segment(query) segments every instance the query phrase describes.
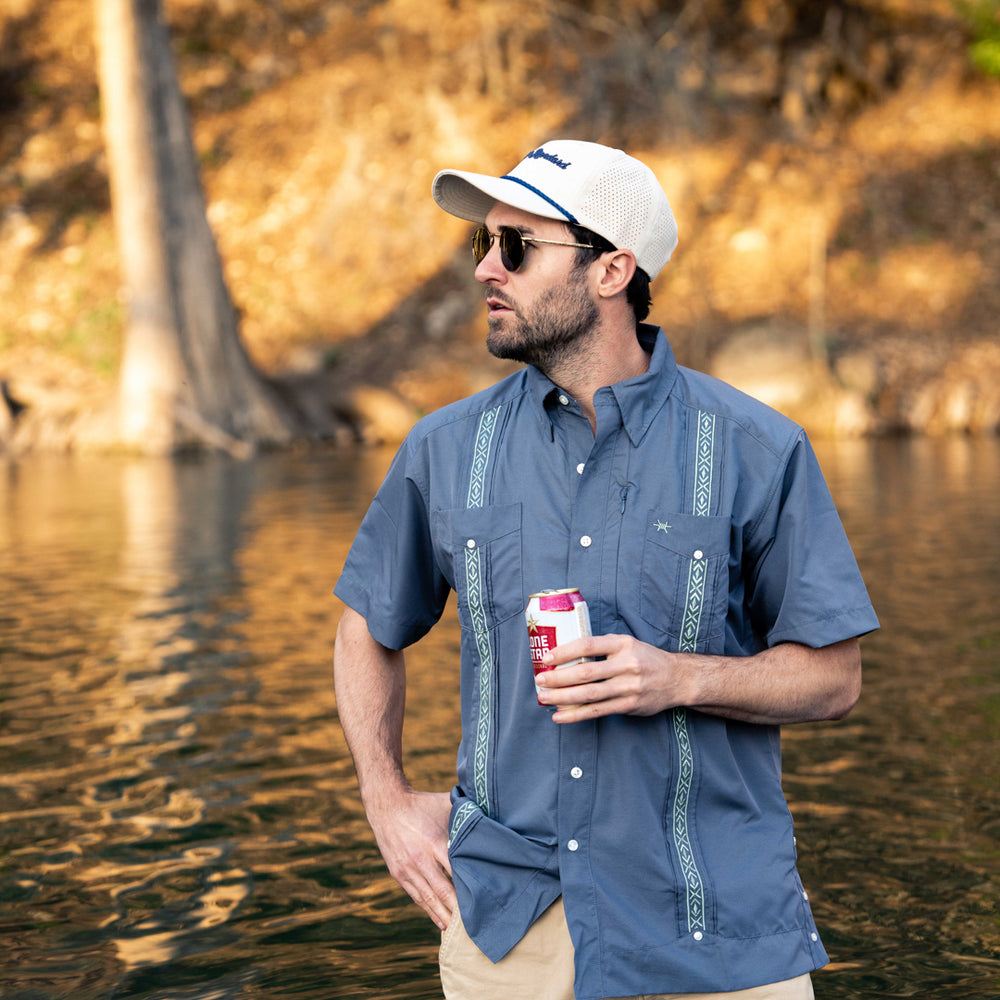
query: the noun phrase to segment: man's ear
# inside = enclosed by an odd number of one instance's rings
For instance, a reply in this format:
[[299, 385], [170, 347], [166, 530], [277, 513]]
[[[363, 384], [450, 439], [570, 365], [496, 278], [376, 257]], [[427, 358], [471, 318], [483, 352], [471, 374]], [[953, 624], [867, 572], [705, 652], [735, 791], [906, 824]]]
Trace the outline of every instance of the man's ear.
[[637, 268], [636, 258], [630, 250], [613, 250], [604, 254], [596, 261], [602, 266], [598, 278], [598, 294], [606, 298], [610, 298], [625, 292]]

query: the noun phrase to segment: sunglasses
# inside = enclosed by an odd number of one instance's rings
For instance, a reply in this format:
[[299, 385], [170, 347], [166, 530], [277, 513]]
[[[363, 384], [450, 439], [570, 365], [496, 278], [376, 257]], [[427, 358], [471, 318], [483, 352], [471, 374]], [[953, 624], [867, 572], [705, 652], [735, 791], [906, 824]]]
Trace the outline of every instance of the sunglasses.
[[525, 236], [513, 227], [501, 227], [499, 233], [491, 233], [486, 226], [482, 226], [474, 231], [472, 242], [473, 254], [477, 267], [490, 251], [495, 239], [499, 238], [501, 262], [507, 272], [516, 272], [524, 262], [526, 250], [525, 244], [544, 244], [594, 249], [594, 245], [541, 239]]

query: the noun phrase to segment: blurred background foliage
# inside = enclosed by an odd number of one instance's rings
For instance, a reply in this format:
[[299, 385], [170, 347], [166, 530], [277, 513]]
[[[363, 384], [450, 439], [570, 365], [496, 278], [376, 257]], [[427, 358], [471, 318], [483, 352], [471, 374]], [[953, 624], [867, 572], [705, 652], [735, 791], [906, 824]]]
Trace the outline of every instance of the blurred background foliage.
[[958, 9], [969, 25], [972, 36], [969, 48], [969, 56], [972, 63], [979, 71], [994, 77], [1000, 78], [1000, 2], [996, 0], [958, 0], [957, 5]]

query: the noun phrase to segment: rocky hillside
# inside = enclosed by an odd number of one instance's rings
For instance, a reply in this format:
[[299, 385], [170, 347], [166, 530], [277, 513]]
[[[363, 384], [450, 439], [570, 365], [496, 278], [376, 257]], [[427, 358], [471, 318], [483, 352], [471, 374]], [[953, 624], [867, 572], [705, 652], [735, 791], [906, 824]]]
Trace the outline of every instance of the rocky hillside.
[[[717, 371], [776, 403], [818, 431], [998, 429], [1000, 413], [1000, 82], [972, 67], [973, 26], [950, 0], [890, 0], [820, 5], [803, 0], [559, 2], [476, 0], [165, 0], [214, 228], [248, 348], [264, 371], [293, 383], [306, 381], [355, 426], [391, 438], [415, 416], [506, 372], [482, 347], [485, 317], [471, 274], [466, 226], [440, 212], [429, 197], [430, 180], [442, 165], [501, 171], [546, 137], [573, 136], [623, 145], [655, 167], [673, 203], [681, 231], [679, 251], [654, 286], [654, 316], [668, 330], [682, 362]], [[84, 417], [113, 391], [122, 319], [100, 124], [91, 5], [77, 0], [5, 0], [0, 26], [0, 367], [7, 394], [36, 414], [32, 444], [85, 443]]]

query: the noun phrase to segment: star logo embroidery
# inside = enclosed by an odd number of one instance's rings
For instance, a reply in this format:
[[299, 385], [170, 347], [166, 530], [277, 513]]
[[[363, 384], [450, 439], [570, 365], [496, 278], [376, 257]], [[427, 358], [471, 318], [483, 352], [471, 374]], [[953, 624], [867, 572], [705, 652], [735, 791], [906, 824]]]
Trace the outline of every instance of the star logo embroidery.
[[656, 531], [663, 531], [666, 535], [672, 526], [665, 521], [661, 521], [657, 520], [655, 523]]

